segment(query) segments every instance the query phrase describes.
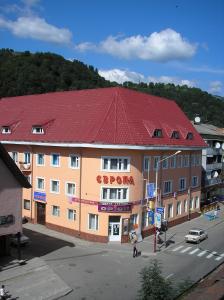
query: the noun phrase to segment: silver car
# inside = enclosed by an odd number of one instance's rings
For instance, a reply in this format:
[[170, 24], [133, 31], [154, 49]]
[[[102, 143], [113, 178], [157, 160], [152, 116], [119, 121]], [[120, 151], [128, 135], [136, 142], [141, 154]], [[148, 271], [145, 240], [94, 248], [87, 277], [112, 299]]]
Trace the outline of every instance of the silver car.
[[191, 229], [187, 235], [185, 237], [185, 241], [188, 242], [200, 243], [203, 240], [208, 238], [208, 236], [207, 232], [201, 229]]

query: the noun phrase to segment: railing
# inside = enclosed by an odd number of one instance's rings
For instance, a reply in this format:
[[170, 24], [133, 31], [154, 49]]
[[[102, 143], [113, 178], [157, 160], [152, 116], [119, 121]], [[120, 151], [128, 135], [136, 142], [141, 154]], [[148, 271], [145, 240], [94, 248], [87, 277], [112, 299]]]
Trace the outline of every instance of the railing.
[[30, 163], [19, 162], [19, 167], [22, 172], [31, 171], [32, 169], [32, 167]]
[[211, 164], [206, 164], [206, 171], [209, 170], [213, 170], [222, 169], [222, 163], [213, 163]]
[[210, 179], [205, 179], [205, 186], [210, 186], [222, 183], [222, 179], [220, 178], [212, 178]]

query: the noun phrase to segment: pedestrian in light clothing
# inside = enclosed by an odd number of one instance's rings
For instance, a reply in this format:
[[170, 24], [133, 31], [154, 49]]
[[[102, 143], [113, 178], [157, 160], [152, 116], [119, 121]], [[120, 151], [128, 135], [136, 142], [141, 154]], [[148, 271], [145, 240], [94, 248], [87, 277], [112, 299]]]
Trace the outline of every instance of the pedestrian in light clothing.
[[6, 294], [5, 287], [3, 284], [0, 289], [0, 298], [1, 300], [5, 300], [6, 298]]
[[132, 241], [131, 241], [133, 245], [133, 256], [134, 258], [138, 256], [138, 252], [136, 244], [137, 244], [137, 237], [136, 233], [133, 233], [132, 236]]

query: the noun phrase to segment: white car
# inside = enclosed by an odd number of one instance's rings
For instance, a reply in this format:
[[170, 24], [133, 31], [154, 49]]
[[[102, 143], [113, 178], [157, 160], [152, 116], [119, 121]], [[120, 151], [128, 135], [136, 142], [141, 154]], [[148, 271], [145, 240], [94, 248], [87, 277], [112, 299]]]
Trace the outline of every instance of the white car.
[[207, 232], [201, 229], [191, 229], [187, 235], [185, 237], [185, 241], [188, 242], [200, 243], [203, 240], [208, 238], [208, 236]]
[[[20, 245], [23, 246], [24, 246], [30, 243], [30, 241], [29, 237], [28, 237], [23, 234], [21, 234], [20, 241]], [[13, 235], [11, 239], [11, 245], [17, 247], [18, 245], [18, 240], [16, 235]]]

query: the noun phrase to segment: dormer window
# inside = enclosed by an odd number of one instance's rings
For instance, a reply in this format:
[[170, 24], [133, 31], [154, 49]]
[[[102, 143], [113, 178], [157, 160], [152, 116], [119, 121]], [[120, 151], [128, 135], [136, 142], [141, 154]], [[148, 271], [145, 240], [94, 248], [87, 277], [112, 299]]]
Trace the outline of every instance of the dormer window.
[[153, 137], [162, 137], [162, 129], [155, 129], [153, 135]]
[[8, 126], [2, 126], [2, 131], [1, 129], [2, 134], [11, 134], [11, 128]]
[[193, 140], [193, 133], [192, 132], [188, 132], [186, 139], [189, 140]]
[[180, 137], [180, 135], [178, 131], [173, 131], [171, 137], [173, 139], [179, 139]]
[[44, 130], [42, 126], [33, 126], [32, 129], [32, 133], [35, 134], [44, 134]]

